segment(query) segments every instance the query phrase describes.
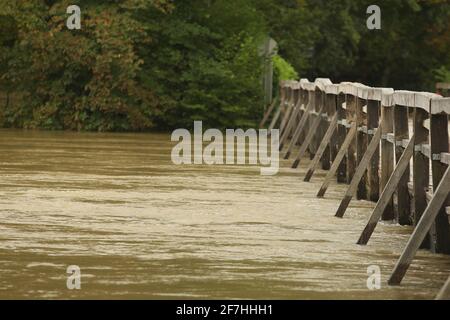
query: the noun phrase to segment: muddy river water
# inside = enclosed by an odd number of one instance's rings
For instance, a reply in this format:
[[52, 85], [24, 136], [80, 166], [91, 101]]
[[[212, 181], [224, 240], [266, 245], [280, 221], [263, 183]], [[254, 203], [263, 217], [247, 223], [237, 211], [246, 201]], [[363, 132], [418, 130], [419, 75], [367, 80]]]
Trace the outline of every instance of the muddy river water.
[[[374, 204], [363, 201], [352, 201], [344, 219], [332, 217], [347, 186], [332, 184], [325, 198], [320, 200], [314, 197], [325, 173], [319, 170], [310, 183], [303, 182], [306, 161], [298, 170], [290, 169], [287, 162], [282, 162], [280, 173], [275, 176], [261, 176], [257, 166], [239, 166], [173, 165], [170, 158], [172, 143], [168, 134], [120, 134], [37, 132], [2, 130], [0, 134], [0, 298], [61, 298], [214, 299], [218, 298], [297, 299], [416, 299], [433, 298], [449, 275], [450, 257], [420, 251], [400, 287], [388, 287], [386, 281], [411, 232], [411, 228], [392, 224], [380, 224], [366, 248], [355, 244]], [[380, 266], [381, 274], [381, 289], [372, 291], [367, 288], [367, 268], [372, 265]], [[81, 290], [69, 290], [66, 285], [69, 265], [79, 266], [81, 274]]]

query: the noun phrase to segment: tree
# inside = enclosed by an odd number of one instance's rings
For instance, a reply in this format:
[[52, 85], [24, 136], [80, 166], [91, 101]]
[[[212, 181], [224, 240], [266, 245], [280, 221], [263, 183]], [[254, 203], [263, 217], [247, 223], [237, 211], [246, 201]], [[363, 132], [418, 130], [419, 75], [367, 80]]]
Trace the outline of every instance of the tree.
[[240, 127], [253, 126], [261, 112], [262, 103], [261, 77], [263, 60], [259, 57], [258, 48], [263, 39], [265, 28], [263, 19], [246, 0], [229, 1], [225, 0], [210, 1], [206, 0], [195, 0], [188, 3], [179, 2], [169, 16], [157, 10], [149, 10], [142, 15], [142, 21], [155, 41], [142, 47], [141, 54], [145, 61], [146, 83], [154, 89], [159, 98], [157, 120], [161, 128], [186, 127], [190, 128], [193, 124], [193, 120], [204, 120], [204, 127]]
[[9, 52], [11, 59], [4, 79], [24, 94], [24, 104], [5, 111], [5, 118], [8, 125], [22, 127], [32, 127], [87, 130], [136, 130], [149, 128], [153, 125], [147, 108], [155, 104], [155, 99], [150, 88], [142, 85], [137, 77], [143, 62], [136, 54], [136, 44], [148, 42], [148, 36], [143, 28], [132, 17], [137, 1], [100, 1], [83, 3], [83, 29], [74, 31], [65, 29], [66, 8], [74, 2], [65, 1], [26, 1], [20, 0], [10, 4], [4, 9], [18, 24], [18, 42]]

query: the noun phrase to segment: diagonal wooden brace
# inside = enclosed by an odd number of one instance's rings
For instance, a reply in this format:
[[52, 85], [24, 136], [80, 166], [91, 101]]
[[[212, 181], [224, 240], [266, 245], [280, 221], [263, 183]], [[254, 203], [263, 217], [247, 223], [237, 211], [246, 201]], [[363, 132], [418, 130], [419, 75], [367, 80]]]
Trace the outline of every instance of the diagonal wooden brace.
[[339, 166], [341, 162], [346, 154], [350, 144], [355, 137], [357, 131], [357, 127], [355, 122], [353, 122], [349, 131], [335, 159], [332, 164], [330, 169], [327, 174], [323, 183], [316, 197], [323, 197], [331, 181], [336, 173]]
[[409, 164], [414, 152], [414, 134], [406, 149], [405, 149], [387, 183], [376, 206], [371, 215], [357, 243], [361, 245], [366, 245], [370, 238], [376, 226], [395, 191], [397, 186], [401, 179], [405, 171]]
[[450, 165], [446, 170], [425, 211], [419, 221], [404, 250], [396, 264], [392, 273], [388, 281], [388, 285], [399, 285], [407, 271], [417, 251], [430, 229], [450, 192]]
[[314, 172], [319, 164], [319, 162], [327, 146], [328, 146], [335, 131], [337, 126], [337, 114], [336, 112], [331, 121], [327, 131], [324, 136], [320, 145], [315, 155], [315, 156], [310, 165], [305, 176], [304, 181], [308, 182], [311, 178], [314, 173]]
[[378, 129], [377, 129], [375, 134], [367, 148], [357, 168], [350, 184], [345, 195], [340, 204], [335, 216], [342, 218], [353, 196], [356, 192], [359, 184], [365, 172], [369, 166], [369, 164], [374, 154], [378, 147], [381, 140], [382, 127], [381, 123]]
[[297, 168], [309, 145], [311, 144], [312, 140], [317, 133], [321, 120], [320, 114], [321, 114], [324, 108], [322, 104], [318, 113], [319, 114], [314, 120], [311, 126], [308, 131], [308, 133], [299, 150], [295, 159], [293, 163], [292, 168]]

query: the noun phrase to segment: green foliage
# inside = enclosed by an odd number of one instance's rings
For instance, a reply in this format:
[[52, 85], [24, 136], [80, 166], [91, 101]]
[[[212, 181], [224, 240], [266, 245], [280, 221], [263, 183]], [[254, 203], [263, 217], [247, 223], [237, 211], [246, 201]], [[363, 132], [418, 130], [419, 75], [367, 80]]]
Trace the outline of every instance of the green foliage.
[[436, 79], [439, 83], [440, 82], [450, 83], [450, 69], [448, 69], [444, 66], [443, 66], [438, 69], [435, 70]]
[[290, 64], [284, 59], [280, 56], [279, 55], [275, 55], [272, 59], [273, 61], [275, 74], [277, 79], [280, 80], [295, 80], [299, 79], [298, 74], [292, 66], [291, 64]]
[[66, 7], [82, 1], [55, 0], [51, 1], [18, 1], [2, 8], [18, 21], [19, 41], [13, 48], [2, 53], [2, 62], [9, 60], [3, 80], [24, 94], [24, 105], [10, 106], [4, 112], [5, 126], [56, 129], [114, 131], [160, 129], [191, 126], [194, 120], [204, 120], [207, 126], [253, 126], [258, 116], [262, 91], [260, 84], [262, 61], [258, 54], [258, 46], [264, 35], [265, 26], [262, 18], [246, 0], [230, 2], [225, 0], [199, 0], [173, 5], [172, 1], [121, 0], [83, 1], [80, 5], [82, 9], [82, 29], [70, 31], [65, 28]]
[[366, 26], [366, 8], [374, 3], [370, 0], [255, 0], [256, 6], [269, 22], [269, 35], [279, 43], [281, 55], [289, 61], [298, 72], [312, 80], [316, 77], [330, 77], [334, 82], [345, 81], [358, 81], [374, 86], [386, 86], [400, 89], [419, 90], [433, 90], [435, 78], [434, 71], [443, 65], [450, 66], [450, 2], [443, 0], [422, 1], [418, 0], [388, 0], [377, 3], [381, 8], [382, 30], [368, 30]]
[[[446, 0], [387, 0], [380, 3], [382, 18], [382, 30], [368, 30], [366, 26], [366, 8], [373, 3], [369, 0], [202, 0], [182, 1], [160, 0], [18, 0], [0, 2], [0, 91], [19, 93], [22, 102], [0, 107], [1, 126], [35, 128], [113, 131], [168, 129], [191, 126], [194, 120], [203, 120], [206, 127], [253, 127], [261, 113], [263, 60], [258, 49], [267, 35], [278, 41], [279, 55], [274, 58], [275, 80], [298, 78], [298, 73], [312, 80], [316, 77], [328, 77], [335, 81], [358, 81], [370, 85], [422, 91], [433, 90], [435, 81], [448, 81], [450, 66], [450, 3]], [[66, 9], [69, 4], [79, 4], [82, 9], [82, 29], [69, 31], [65, 26]]]
[[[156, 121], [161, 129], [177, 127], [191, 127], [194, 120], [204, 120], [205, 126], [220, 127], [252, 126], [260, 113], [260, 102], [262, 93], [260, 81], [263, 61], [258, 54], [258, 46], [264, 35], [264, 26], [263, 22], [246, 0], [229, 1], [225, 0], [210, 1], [204, 0], [198, 0], [187, 3], [178, 2], [169, 17], [157, 10], [149, 10], [142, 17], [155, 40], [142, 48], [141, 55], [144, 59], [145, 81], [152, 87], [159, 99], [157, 107]], [[154, 20], [158, 23], [148, 23]]]
[[19, 38], [16, 45], [10, 51], [9, 67], [3, 78], [24, 95], [24, 106], [12, 106], [4, 112], [8, 126], [53, 129], [98, 130], [138, 130], [152, 127], [151, 119], [144, 115], [146, 107], [153, 104], [154, 98], [150, 90], [138, 81], [138, 73], [143, 62], [135, 53], [136, 43], [145, 43], [148, 37], [141, 25], [131, 18], [133, 11], [123, 6], [133, 1], [124, 1], [119, 5], [112, 1], [98, 1], [93, 4], [88, 3], [84, 5], [82, 30], [69, 31], [65, 27], [66, 9], [72, 1], [54, 1], [49, 5], [43, 2], [18, 1], [9, 7], [9, 11], [14, 17], [19, 29]]

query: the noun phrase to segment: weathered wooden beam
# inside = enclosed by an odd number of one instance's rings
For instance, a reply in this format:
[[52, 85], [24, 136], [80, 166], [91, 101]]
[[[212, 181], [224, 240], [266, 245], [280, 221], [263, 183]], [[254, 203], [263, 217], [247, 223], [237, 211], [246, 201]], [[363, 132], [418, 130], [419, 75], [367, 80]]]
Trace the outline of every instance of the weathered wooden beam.
[[275, 127], [278, 121], [281, 114], [281, 107], [280, 105], [276, 112], [269, 126], [268, 130], [269, 134]]
[[268, 129], [269, 135], [270, 135], [271, 130], [275, 128], [277, 121], [278, 121], [281, 114], [281, 111], [285, 103], [286, 97], [285, 84], [286, 86], [285, 82], [282, 82], [281, 86], [280, 84], [280, 99], [277, 110], [276, 111], [272, 119]]
[[303, 89], [308, 91], [308, 101], [305, 112], [303, 114], [295, 131], [284, 156], [284, 159], [289, 159], [291, 153], [298, 141], [300, 136], [304, 130], [311, 113], [314, 109], [315, 101], [315, 87], [316, 87], [314, 83], [302, 83], [301, 85]]
[[335, 132], [337, 124], [337, 114], [335, 114], [331, 120], [330, 125], [322, 140], [320, 145], [310, 165], [307, 170], [307, 172], [303, 180], [309, 182], [311, 178], [318, 165], [321, 158], [326, 148], [329, 144], [331, 140], [331, 138]]
[[[320, 82], [317, 86], [315, 94], [315, 101], [314, 112], [311, 113], [310, 122], [310, 127], [308, 127], [308, 134], [311, 129], [311, 126], [315, 124], [316, 120], [320, 122], [318, 124], [314, 130], [315, 132], [310, 141], [307, 148], [311, 157], [315, 154], [324, 133], [322, 126], [323, 125], [322, 116], [325, 110], [324, 97], [324, 91], [319, 88]], [[305, 139], [306, 141], [306, 136]]]
[[294, 108], [294, 109], [286, 126], [286, 128], [280, 139], [280, 143], [279, 150], [280, 152], [283, 148], [283, 147], [285, 140], [287, 140], [291, 133], [292, 129], [292, 128], [297, 120], [297, 117], [300, 111], [301, 110], [300, 105], [297, 104]]
[[[367, 102], [368, 92], [370, 88], [361, 86], [358, 86], [357, 93], [356, 108], [355, 113], [358, 129], [356, 136], [356, 165], [358, 166], [366, 152], [368, 144], [367, 127]], [[356, 193], [357, 199], [367, 199], [367, 175], [365, 170], [357, 187], [357, 191]]]
[[342, 218], [353, 196], [357, 190], [359, 184], [362, 178], [368, 167], [373, 155], [378, 148], [381, 138], [382, 129], [381, 127], [377, 129], [375, 134], [361, 160], [356, 170], [352, 180], [343, 199], [342, 200], [338, 209], [335, 215], [337, 217]]
[[[430, 145], [428, 144], [429, 136], [429, 131], [425, 123], [425, 122], [429, 117], [431, 107], [430, 104], [431, 99], [436, 99], [441, 97], [435, 94], [424, 92], [415, 93], [414, 124], [414, 131], [416, 134], [415, 151], [413, 165], [413, 189], [411, 195], [414, 202], [414, 211], [413, 222], [416, 225], [420, 218], [428, 203], [432, 198], [432, 193], [428, 192], [429, 178], [429, 163], [431, 158]], [[421, 248], [430, 248], [434, 253], [436, 250], [436, 224], [434, 223], [424, 241], [421, 245]]]
[[362, 245], [366, 245], [368, 242], [377, 224], [386, 208], [390, 202], [400, 180], [409, 164], [410, 160], [413, 155], [414, 149], [414, 139], [411, 139], [410, 143], [404, 151], [397, 164], [394, 170], [384, 188], [379, 200], [376, 205], [366, 225], [357, 242], [357, 244]]
[[[325, 109], [322, 115], [322, 124], [324, 132], [323, 137], [319, 145], [319, 150], [322, 144], [323, 139], [327, 133], [331, 124], [331, 121], [336, 113], [336, 94], [329, 94], [327, 90], [325, 92]], [[320, 160], [321, 166], [323, 170], [329, 170], [331, 163], [333, 158], [332, 153], [335, 141], [333, 138], [334, 135], [331, 135], [329, 141], [326, 145], [324, 151], [321, 151], [322, 155], [321, 154]], [[337, 116], [336, 118], [336, 124], [337, 122]]]
[[[394, 147], [395, 153], [395, 158], [397, 162], [400, 158], [404, 150], [402, 141], [409, 138], [408, 117], [408, 107], [414, 107], [415, 103], [415, 92], [397, 91], [394, 94], [394, 139], [395, 143]], [[408, 164], [403, 175], [398, 184], [396, 192], [397, 198], [397, 219], [401, 225], [407, 225], [411, 224], [411, 218], [410, 197], [407, 186], [410, 176], [410, 168]]]
[[[337, 151], [333, 161], [334, 162], [337, 156], [337, 155], [343, 144], [347, 135], [347, 128], [343, 121], [346, 120], [346, 110], [342, 107], [345, 102], [345, 94], [340, 92], [337, 97], [337, 112], [338, 116], [337, 135], [337, 143], [336, 145]], [[338, 183], [346, 183], [346, 156], [345, 154], [338, 166], [336, 174]]]
[[430, 103], [432, 99], [439, 99], [443, 97], [441, 95], [427, 92], [416, 92], [414, 96], [414, 107], [423, 109], [425, 112], [430, 113]]
[[[367, 184], [368, 192], [368, 199], [372, 201], [378, 201], [379, 197], [380, 187], [379, 169], [380, 165], [380, 146], [378, 145], [373, 155], [368, 168], [367, 175], [368, 180]], [[380, 108], [380, 102], [375, 100], [369, 99], [367, 107], [367, 125], [368, 143], [370, 144], [373, 138], [373, 135], [380, 122], [379, 116]]]
[[[394, 103], [393, 96], [393, 89], [387, 89], [385, 90], [381, 89], [381, 92], [375, 90], [374, 94], [380, 95], [382, 100], [381, 107], [381, 120], [383, 132], [382, 133], [382, 140], [380, 145], [381, 151], [381, 159], [380, 182], [380, 193], [384, 190], [394, 170], [394, 151], [393, 146], [387, 139], [388, 135], [393, 131], [393, 107]], [[391, 196], [387, 201], [386, 205], [381, 217], [382, 220], [394, 220], [394, 208], [393, 199]]]
[[340, 163], [346, 154], [349, 146], [352, 141], [353, 141], [356, 134], [356, 130], [357, 130], [355, 121], [353, 122], [347, 135], [330, 169], [327, 174], [323, 183], [316, 197], [323, 197], [327, 189], [337, 170]]
[[450, 115], [450, 98], [435, 98], [432, 100], [431, 107], [431, 114], [445, 114]]
[[[273, 111], [277, 105], [280, 107], [284, 105], [286, 97], [285, 95], [286, 93], [285, 87], [289, 84], [285, 81], [280, 81], [279, 88], [279, 97], [277, 96], [273, 101], [266, 112], [265, 112], [264, 116], [259, 125], [260, 128], [263, 128]], [[300, 82], [304, 81], [306, 79], [302, 79]]]
[[[353, 176], [355, 172], [356, 166], [356, 133], [354, 138], [350, 143], [347, 149], [347, 183], [350, 183]], [[346, 98], [347, 121], [351, 122], [356, 121], [356, 109], [357, 99], [355, 95], [348, 93], [347, 92]]]
[[[330, 85], [326, 87], [327, 98], [327, 102], [328, 110], [327, 110], [330, 120], [337, 112], [337, 100], [339, 92], [339, 85]], [[330, 143], [329, 145], [330, 153], [329, 166], [333, 162], [339, 150], [338, 143], [338, 139], [337, 124], [335, 132], [331, 137]], [[331, 90], [330, 86], [333, 86], [333, 90]], [[338, 119], [338, 115], [336, 121], [336, 123]], [[329, 167], [326, 169], [329, 170]]]
[[[448, 114], [445, 112], [446, 107], [450, 107], [450, 98], [445, 99], [435, 99], [431, 100], [430, 133], [430, 151], [432, 170], [433, 189], [436, 189], [438, 185], [443, 178], [444, 172], [450, 167], [446, 164], [441, 162], [441, 154], [449, 152]], [[440, 208], [438, 211], [431, 239], [434, 251], [438, 253], [450, 253], [450, 226], [448, 221], [448, 217], [444, 208]], [[444, 204], [446, 206], [450, 205], [450, 198], [447, 198]]]
[[433, 198], [428, 205], [409, 240], [394, 268], [392, 273], [388, 281], [388, 285], [396, 285], [400, 284], [406, 273], [416, 253], [429, 231], [437, 216], [448, 196], [450, 191], [450, 167], [448, 167], [434, 193]]
[[415, 92], [411, 91], [401, 90], [397, 90], [396, 92], [395, 90], [393, 97], [395, 106], [396, 105], [398, 105], [406, 107], [415, 107]]
[[441, 289], [436, 297], [436, 300], [450, 300], [450, 275], [446, 282]]
[[450, 153], [445, 152], [440, 154], [440, 162], [443, 164], [450, 165]]
[[[424, 110], [419, 108], [414, 108], [414, 129], [415, 137], [414, 146], [415, 144], [413, 159], [413, 197], [414, 205], [413, 224], [416, 226], [427, 206], [426, 194], [429, 184], [429, 173], [430, 171], [429, 158], [423, 155], [421, 151], [421, 145], [428, 142], [429, 138], [428, 130], [423, 125], [424, 121], [428, 118], [429, 114]], [[427, 236], [422, 246], [424, 248], [429, 248], [430, 244]], [[401, 221], [406, 223], [407, 221]]]
[[[358, 89], [361, 85], [357, 83], [342, 83], [340, 86], [342, 87], [341, 91], [345, 93], [345, 99], [346, 121], [348, 123], [357, 122], [356, 115], [357, 104], [358, 94]], [[347, 148], [346, 161], [346, 183], [350, 183], [355, 171], [357, 163], [356, 152], [357, 142], [355, 133], [355, 138], [351, 141], [349, 147]], [[358, 122], [357, 124], [357, 130], [358, 128]]]
[[[327, 86], [333, 85], [332, 84], [331, 80], [326, 78], [318, 78], [314, 81], [317, 83], [317, 87], [320, 89], [321, 101], [324, 105], [323, 112], [319, 115], [321, 119], [318, 130], [318, 133], [314, 136], [312, 146], [310, 146], [310, 156], [312, 157], [317, 151], [329, 126], [329, 121], [331, 118], [330, 101], [328, 98], [327, 90]], [[324, 170], [328, 170], [330, 166], [330, 149], [328, 145], [327, 145], [320, 160], [322, 169]], [[320, 108], [317, 106], [317, 110]]]
[[285, 131], [288, 120], [290, 119], [291, 113], [294, 107], [294, 101], [293, 84], [291, 84], [287, 89], [287, 100], [286, 102], [287, 108], [283, 115], [280, 126], [280, 135], [283, 135], [284, 130]]
[[446, 207], [446, 212], [448, 216], [449, 224], [450, 222], [450, 207]]
[[259, 125], [259, 128], [262, 129], [272, 113], [275, 107], [278, 103], [279, 99], [277, 96], [272, 102], [269, 107], [266, 111], [262, 120], [261, 121]]
[[[414, 210], [411, 222], [416, 226], [428, 204], [426, 193], [427, 193], [429, 185], [430, 158], [422, 153], [422, 146], [429, 143], [429, 131], [424, 124], [429, 117], [431, 96], [427, 93], [415, 93], [415, 104], [413, 120], [413, 130], [415, 134], [413, 162], [413, 194], [412, 198], [414, 203]], [[421, 248], [430, 248], [430, 237], [426, 236], [425, 241], [421, 244]]]
[[395, 144], [395, 136], [393, 132], [388, 133], [386, 135], [386, 139], [389, 143], [394, 144]]
[[[308, 147], [317, 133], [317, 131], [316, 131], [319, 126], [321, 119], [321, 117], [316, 117], [310, 127], [308, 133], [299, 150], [296, 156], [292, 165], [292, 168], [297, 168]], [[323, 103], [320, 108], [319, 113], [321, 113], [322, 112], [324, 108]]]
[[311, 115], [312, 103], [310, 105], [309, 103], [303, 115], [300, 120], [298, 125], [295, 131], [288, 147], [285, 153], [284, 158], [285, 160], [289, 159], [292, 150], [298, 141], [301, 134], [305, 129], [307, 124], [307, 122]]
[[430, 158], [430, 145], [428, 144], [422, 144], [420, 147], [420, 151], [425, 157]]

